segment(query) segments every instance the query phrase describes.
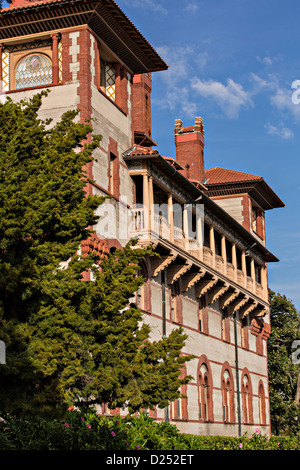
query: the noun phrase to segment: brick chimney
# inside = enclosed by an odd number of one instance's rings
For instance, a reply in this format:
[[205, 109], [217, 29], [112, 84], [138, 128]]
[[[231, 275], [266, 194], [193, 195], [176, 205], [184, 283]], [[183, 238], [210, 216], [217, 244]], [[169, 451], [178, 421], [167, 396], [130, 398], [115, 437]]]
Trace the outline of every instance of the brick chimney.
[[132, 114], [133, 124], [133, 131], [146, 134], [147, 136], [151, 137], [152, 132], [151, 127], [151, 92], [152, 88], [151, 73], [143, 74], [134, 75], [133, 80]]
[[174, 129], [176, 152], [176, 159], [179, 164], [183, 166], [184, 170], [181, 171], [188, 180], [198, 182], [202, 182], [205, 176], [204, 169], [204, 131], [202, 117], [196, 117], [194, 126], [183, 127], [181, 118], [175, 121], [175, 131]]

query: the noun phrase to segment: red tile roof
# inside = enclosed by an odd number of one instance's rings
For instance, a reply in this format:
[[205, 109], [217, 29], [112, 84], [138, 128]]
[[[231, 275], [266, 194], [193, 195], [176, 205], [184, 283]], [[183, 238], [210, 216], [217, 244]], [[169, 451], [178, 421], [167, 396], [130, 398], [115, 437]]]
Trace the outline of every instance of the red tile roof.
[[205, 177], [209, 180], [205, 183], [207, 187], [208, 186], [213, 184], [232, 183], [252, 181], [262, 181], [263, 179], [262, 177], [242, 172], [218, 167], [214, 167], [205, 171]]
[[139, 145], [135, 145], [129, 149], [126, 153], [126, 156], [130, 155], [131, 156], [150, 155], [158, 155], [159, 153], [157, 150], [142, 146]]

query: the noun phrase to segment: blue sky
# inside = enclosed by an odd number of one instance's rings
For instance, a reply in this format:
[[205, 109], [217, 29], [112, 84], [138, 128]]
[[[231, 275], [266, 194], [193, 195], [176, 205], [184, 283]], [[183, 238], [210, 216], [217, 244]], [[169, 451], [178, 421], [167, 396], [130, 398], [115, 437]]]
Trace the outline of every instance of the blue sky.
[[160, 54], [170, 67], [168, 71], [153, 74], [152, 110], [153, 137], [159, 144], [160, 154], [175, 157], [174, 134], [174, 120], [181, 117], [184, 125], [192, 125], [196, 116], [202, 116], [205, 128], [205, 169], [216, 166], [243, 171], [262, 176], [285, 203], [287, 207], [267, 212], [267, 247], [280, 259], [280, 263], [269, 264], [269, 288], [288, 296], [300, 310], [300, 224], [299, 215], [300, 183], [299, 179], [300, 161], [300, 104], [293, 103], [292, 97], [296, 90], [292, 88], [293, 81], [300, 80], [300, 30], [299, 26], [300, 4], [293, 0], [231, 0], [117, 0], [118, 4]]
[[268, 249], [280, 259], [280, 263], [269, 263], [269, 288], [288, 296], [300, 310], [300, 224], [299, 215], [300, 183], [299, 179], [300, 161], [300, 105], [291, 97], [298, 98], [297, 89], [292, 88], [293, 81], [300, 80], [300, 30], [299, 26], [300, 4], [294, 0], [232, 0], [117, 0], [118, 4], [158, 52], [170, 67], [168, 71], [153, 74], [152, 110], [153, 137], [161, 154], [175, 157], [174, 132], [174, 119], [181, 118], [184, 125], [192, 125], [196, 116], [203, 117], [205, 132], [205, 169], [216, 166], [243, 171], [262, 176], [285, 203], [285, 207], [266, 212]]

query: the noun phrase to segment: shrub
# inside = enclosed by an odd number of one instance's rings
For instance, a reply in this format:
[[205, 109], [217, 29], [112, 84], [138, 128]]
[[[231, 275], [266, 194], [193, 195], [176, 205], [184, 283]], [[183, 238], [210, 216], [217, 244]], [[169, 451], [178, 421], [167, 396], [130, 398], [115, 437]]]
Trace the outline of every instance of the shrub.
[[145, 413], [135, 416], [129, 415], [124, 418], [119, 416], [113, 417], [98, 416], [94, 411], [75, 411], [69, 410], [62, 420], [51, 420], [40, 417], [18, 419], [6, 415], [4, 420], [0, 420], [0, 450], [106, 450], [110, 451], [125, 450], [191, 450], [300, 450], [300, 436], [289, 437], [285, 436], [278, 437], [274, 436], [269, 437], [262, 435], [259, 429], [250, 437], [246, 433], [242, 437], [210, 436], [203, 436], [180, 433], [176, 426], [168, 422], [156, 422]]

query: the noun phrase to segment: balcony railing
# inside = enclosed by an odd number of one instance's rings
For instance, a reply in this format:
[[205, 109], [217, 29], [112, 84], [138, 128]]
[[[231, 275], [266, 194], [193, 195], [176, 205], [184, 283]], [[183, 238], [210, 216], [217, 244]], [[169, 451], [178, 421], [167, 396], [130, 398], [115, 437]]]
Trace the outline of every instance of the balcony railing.
[[182, 249], [197, 257], [198, 257], [201, 250], [203, 254], [203, 262], [207, 265], [213, 268], [221, 274], [225, 274], [227, 278], [242, 286], [259, 297], [264, 298], [265, 292], [262, 284], [253, 281], [252, 277], [246, 275], [241, 269], [237, 269], [232, 263], [226, 262], [222, 256], [217, 255], [207, 246], [201, 246], [196, 238], [189, 239], [185, 237], [185, 233], [181, 227], [173, 226], [173, 233], [171, 233], [171, 226], [166, 217], [161, 214], [153, 213], [148, 221], [143, 208], [136, 208], [131, 210], [132, 216], [132, 226], [130, 236], [138, 236], [141, 238], [150, 240], [151, 236], [158, 237], [172, 242], [177, 246]]

